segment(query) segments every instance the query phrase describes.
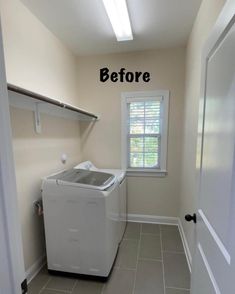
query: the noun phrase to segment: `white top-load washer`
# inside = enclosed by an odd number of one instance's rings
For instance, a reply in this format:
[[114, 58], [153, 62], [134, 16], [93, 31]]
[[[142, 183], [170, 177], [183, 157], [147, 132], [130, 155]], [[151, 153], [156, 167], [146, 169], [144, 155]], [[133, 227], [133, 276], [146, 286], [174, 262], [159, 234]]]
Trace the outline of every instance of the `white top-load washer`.
[[125, 231], [127, 220], [127, 197], [126, 176], [126, 171], [118, 169], [99, 169], [90, 161], [85, 161], [75, 166], [75, 169], [83, 169], [93, 171], [98, 171], [107, 173], [112, 174], [116, 177], [116, 180], [119, 184], [119, 241], [120, 243], [122, 239]]
[[119, 183], [115, 175], [108, 173], [83, 169], [70, 169], [70, 170], [59, 172], [43, 179], [42, 190], [47, 256], [48, 270], [55, 271], [81, 274], [105, 277], [109, 275], [111, 269], [117, 252], [120, 236]]

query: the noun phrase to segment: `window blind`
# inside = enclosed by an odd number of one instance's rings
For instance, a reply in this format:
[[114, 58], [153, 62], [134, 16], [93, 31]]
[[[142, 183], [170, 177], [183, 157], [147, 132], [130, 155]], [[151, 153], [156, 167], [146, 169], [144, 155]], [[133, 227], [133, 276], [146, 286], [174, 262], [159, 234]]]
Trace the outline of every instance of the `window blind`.
[[160, 159], [161, 133], [161, 100], [147, 100], [143, 101], [137, 101], [129, 102], [127, 106], [128, 108], [128, 148], [129, 168], [158, 168], [160, 165], [159, 161]]

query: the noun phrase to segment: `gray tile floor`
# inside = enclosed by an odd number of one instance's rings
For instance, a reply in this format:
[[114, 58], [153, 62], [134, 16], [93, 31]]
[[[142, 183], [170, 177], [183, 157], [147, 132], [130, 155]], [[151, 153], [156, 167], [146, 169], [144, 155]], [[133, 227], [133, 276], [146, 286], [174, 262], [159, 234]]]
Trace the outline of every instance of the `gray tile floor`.
[[179, 232], [176, 226], [159, 225], [151, 224], [128, 223], [124, 238], [120, 246], [119, 252], [110, 278], [106, 283], [61, 277], [50, 276], [45, 268], [41, 271], [29, 285], [29, 294], [59, 294], [63, 293], [78, 294], [173, 294], [189, 294], [190, 282], [190, 276]]

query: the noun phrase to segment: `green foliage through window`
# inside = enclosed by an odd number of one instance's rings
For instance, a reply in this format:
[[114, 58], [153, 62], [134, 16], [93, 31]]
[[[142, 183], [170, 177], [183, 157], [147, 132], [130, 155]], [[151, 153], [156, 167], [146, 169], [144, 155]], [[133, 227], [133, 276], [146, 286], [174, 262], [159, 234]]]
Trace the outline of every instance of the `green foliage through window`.
[[157, 100], [150, 101], [132, 102], [128, 104], [129, 114], [129, 130], [128, 134], [129, 142], [129, 167], [136, 168], [157, 168], [159, 165], [160, 143], [161, 137], [161, 102]]

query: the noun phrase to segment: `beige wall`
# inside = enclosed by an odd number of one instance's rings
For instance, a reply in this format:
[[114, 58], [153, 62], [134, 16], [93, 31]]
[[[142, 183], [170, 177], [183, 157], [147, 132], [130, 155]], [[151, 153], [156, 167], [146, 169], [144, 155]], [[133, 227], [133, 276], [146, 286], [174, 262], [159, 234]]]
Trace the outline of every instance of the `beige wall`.
[[[84, 161], [88, 159], [94, 162], [98, 167], [115, 168], [120, 168], [121, 162], [121, 91], [130, 91], [166, 89], [170, 89], [169, 141], [168, 139], [168, 174], [165, 178], [134, 177], [128, 178], [129, 213], [136, 214], [143, 214], [165, 216], [178, 216], [179, 210], [179, 174], [181, 158], [182, 139], [181, 128], [182, 124], [184, 79], [185, 57], [185, 52], [184, 48], [175, 48], [153, 51], [148, 51], [136, 53], [116, 54], [93, 56], [78, 58], [78, 78], [79, 102], [81, 106], [101, 115], [101, 120], [93, 125], [81, 128], [83, 157]], [[131, 71], [149, 71], [151, 74], [151, 83], [113, 83], [109, 82], [103, 83], [99, 82], [99, 69], [106, 66], [113, 70], [118, 71], [122, 66]]]
[[78, 102], [77, 98], [76, 77], [76, 58], [46, 27], [42, 25], [36, 17], [18, 0], [0, 0], [0, 6], [3, 35], [4, 50], [6, 66], [7, 82], [48, 96], [57, 99], [76, 105]]
[[196, 211], [196, 203], [197, 199], [196, 190], [196, 156], [197, 134], [198, 115], [200, 87], [201, 67], [201, 56], [203, 45], [225, 1], [226, 0], [204, 0], [201, 6], [196, 19], [187, 45], [186, 62], [185, 102], [184, 119], [183, 153], [182, 162], [181, 192], [180, 214], [184, 229], [189, 245], [191, 253], [193, 253], [195, 241], [195, 234], [193, 224], [189, 224], [184, 221], [184, 215], [188, 213], [192, 213]]
[[[17, 185], [19, 203], [22, 227], [23, 245], [25, 265], [26, 270], [36, 262], [45, 252], [42, 217], [38, 217], [34, 212], [33, 206], [33, 202], [41, 198], [41, 193], [40, 189], [41, 183], [41, 178], [59, 170], [70, 167], [81, 160], [81, 156], [79, 136], [79, 125], [77, 121], [70, 120], [46, 115], [41, 115], [43, 130], [41, 134], [36, 134], [34, 130], [34, 114], [30, 111], [18, 109], [11, 107], [11, 119], [13, 135], [13, 146], [16, 171]], [[61, 162], [60, 159], [62, 153], [68, 154], [68, 161], [64, 166]]]
[[[16, 169], [17, 185], [22, 227], [25, 267], [27, 271], [45, 252], [43, 236], [42, 218], [35, 215], [33, 209], [33, 202], [41, 196], [40, 189], [41, 177], [57, 170], [71, 166], [81, 160], [79, 126], [78, 122], [51, 116], [42, 115], [42, 133], [37, 135], [34, 131], [34, 123], [33, 112], [11, 108], [11, 115], [13, 138], [13, 143]], [[52, 34], [23, 6], [19, 0], [0, 0], [1, 17], [3, 32], [4, 49], [6, 62], [7, 81], [18, 86], [74, 104], [78, 103], [76, 81], [76, 59], [64, 45]], [[68, 153], [68, 162], [65, 166], [59, 161], [62, 153]]]

